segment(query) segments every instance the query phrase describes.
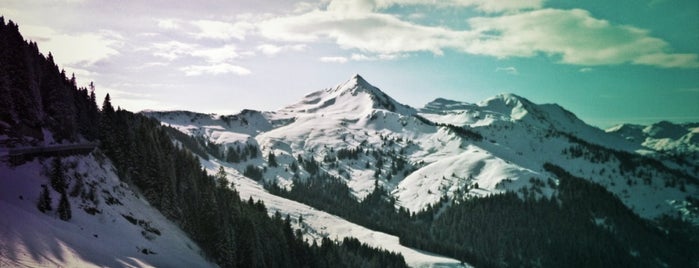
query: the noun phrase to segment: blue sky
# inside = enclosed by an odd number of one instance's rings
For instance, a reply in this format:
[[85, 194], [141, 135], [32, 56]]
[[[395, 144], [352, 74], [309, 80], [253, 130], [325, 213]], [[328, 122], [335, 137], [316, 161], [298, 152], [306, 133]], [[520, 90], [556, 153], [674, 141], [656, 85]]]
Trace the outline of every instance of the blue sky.
[[42, 52], [52, 51], [56, 60], [68, 73], [74, 72], [82, 86], [94, 80], [99, 98], [109, 91], [115, 104], [132, 111], [184, 109], [202, 112], [234, 113], [242, 109], [274, 110], [296, 102], [306, 93], [336, 85], [358, 73], [396, 99], [411, 106], [420, 107], [439, 96], [473, 103], [504, 92], [521, 95], [536, 103], [558, 103], [589, 123], [603, 128], [624, 122], [645, 124], [662, 120], [677, 122], [699, 121], [699, 0], [621, 0], [617, 1], [527, 0], [325, 0], [307, 1], [273, 0], [206, 1], [4, 0], [0, 4], [0, 14], [18, 23], [25, 37], [37, 41]]

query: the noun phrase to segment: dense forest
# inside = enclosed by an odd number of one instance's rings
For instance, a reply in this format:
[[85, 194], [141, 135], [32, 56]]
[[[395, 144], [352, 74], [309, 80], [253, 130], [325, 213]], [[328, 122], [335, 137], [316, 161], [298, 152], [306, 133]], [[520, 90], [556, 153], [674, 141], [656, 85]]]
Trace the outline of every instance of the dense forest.
[[[263, 202], [251, 200], [244, 201], [226, 180], [224, 171], [211, 176], [202, 168], [197, 158], [188, 150], [174, 144], [173, 139], [185, 140], [190, 144], [198, 144], [195, 140], [175, 134], [155, 120], [114, 107], [108, 94], [98, 110], [92, 83], [89, 89], [77, 87], [74, 76], [69, 77], [54, 63], [51, 53], [47, 57], [40, 53], [36, 43], [24, 41], [17, 24], [0, 17], [0, 134], [9, 136], [6, 146], [39, 144], [48, 141], [45, 132], [52, 132], [54, 141], [66, 143], [88, 141], [100, 141], [99, 149], [113, 162], [120, 179], [138, 188], [150, 203], [182, 228], [193, 240], [197, 241], [208, 257], [223, 267], [406, 267], [402, 255], [368, 247], [355, 239], [332, 241], [326, 238], [319, 243], [307, 244], [300, 233], [293, 230], [291, 219], [278, 213], [270, 217]], [[39, 204], [38, 209], [49, 209]]]
[[[519, 193], [512, 192], [484, 197], [448, 202], [444, 199], [438, 204], [418, 213], [410, 213], [403, 209], [395, 210], [395, 200], [380, 187], [360, 202], [352, 194], [343, 180], [320, 172], [306, 180], [297, 180], [289, 191], [284, 190], [272, 184], [266, 186], [270, 192], [311, 205], [373, 229], [399, 236], [402, 244], [456, 258], [479, 267], [655, 267], [663, 266], [676, 267], [694, 267], [699, 261], [699, 255], [695, 250], [699, 244], [696, 227], [687, 222], [667, 217], [655, 223], [642, 219], [622, 204], [619, 199], [601, 186], [571, 175], [562, 168], [551, 164], [546, 164], [545, 169], [555, 175], [558, 183], [554, 183], [553, 178], [547, 182], [540, 181]], [[546, 183], [558, 189], [554, 196], [547, 198], [536, 194], [538, 185]]]

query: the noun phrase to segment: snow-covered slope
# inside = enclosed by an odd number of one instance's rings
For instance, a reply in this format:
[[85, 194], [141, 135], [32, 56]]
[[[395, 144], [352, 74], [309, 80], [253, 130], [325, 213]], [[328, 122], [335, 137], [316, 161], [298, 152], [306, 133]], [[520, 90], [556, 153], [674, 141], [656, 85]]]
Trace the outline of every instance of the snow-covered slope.
[[[284, 215], [289, 215], [294, 224], [294, 228], [303, 230], [304, 236], [310, 241], [321, 242], [321, 238], [326, 237], [340, 241], [346, 237], [353, 237], [373, 247], [377, 247], [402, 254], [407, 264], [413, 267], [465, 267], [460, 261], [400, 245], [398, 237], [371, 230], [341, 218], [300, 203], [271, 194], [262, 187], [259, 183], [244, 176], [232, 164], [216, 160], [207, 161], [201, 160], [210, 174], [218, 171], [219, 166], [223, 166], [227, 174], [228, 179], [240, 194], [241, 198], [246, 199], [251, 197], [255, 200], [262, 200], [267, 208], [270, 215], [278, 211]], [[304, 219], [299, 223], [299, 218]]]
[[631, 142], [642, 146], [648, 149], [667, 154], [686, 157], [690, 157], [689, 161], [699, 164], [699, 123], [676, 124], [666, 121], [663, 121], [646, 126], [629, 124], [621, 124], [605, 130], [609, 133], [618, 135]]
[[[0, 162], [0, 237], [0, 267], [211, 267], [215, 265], [205, 260], [200, 254], [200, 249], [177, 227], [130, 188], [119, 180], [110, 161], [102, 156], [92, 154], [88, 156], [72, 156], [63, 159], [69, 184], [68, 194], [73, 217], [67, 221], [60, 220], [56, 212], [61, 196], [49, 186], [53, 210], [42, 213], [36, 207], [43, 185], [51, 185], [46, 174], [51, 165], [51, 159], [37, 160], [17, 166], [10, 166], [4, 162]], [[79, 184], [83, 185], [81, 189], [76, 189]]]
[[[274, 112], [260, 112], [250, 125], [265, 126], [243, 131], [227, 126], [220, 117], [210, 116], [204, 121], [188, 114], [163, 112], [148, 114], [188, 134], [205, 136], [209, 141], [223, 145], [220, 150], [227, 151], [227, 141], [218, 137], [242, 135], [237, 141], [251, 143], [259, 147], [263, 156], [273, 153], [279, 165], [274, 167], [261, 158], [230, 164], [240, 172], [250, 165], [264, 168], [264, 181], [276, 183], [283, 187], [289, 187], [295, 177], [302, 179], [312, 175], [304, 169], [294, 172], [291, 168], [299, 158], [316, 160], [324, 172], [343, 179], [357, 197], [362, 198], [372, 191], [377, 183], [398, 199], [397, 204], [413, 211], [419, 211], [443, 198], [457, 199], [523, 189], [537, 185], [537, 193], [547, 196], [555, 192], [551, 186], [536, 183], [554, 177], [543, 169], [544, 162], [561, 166], [574, 175], [596, 182], [618, 196], [630, 208], [643, 217], [652, 219], [664, 214], [685, 213], [681, 203], [689, 196], [699, 195], [698, 174], [669, 160], [657, 165], [650, 159], [637, 153], [647, 151], [648, 147], [588, 125], [567, 110], [555, 104], [536, 104], [522, 97], [511, 94], [502, 94], [474, 104], [437, 98], [419, 111], [401, 104], [357, 75], [338, 86], [309, 94], [299, 102]], [[340, 156], [349, 150], [358, 152], [351, 158]], [[685, 215], [699, 221], [699, 215]]]

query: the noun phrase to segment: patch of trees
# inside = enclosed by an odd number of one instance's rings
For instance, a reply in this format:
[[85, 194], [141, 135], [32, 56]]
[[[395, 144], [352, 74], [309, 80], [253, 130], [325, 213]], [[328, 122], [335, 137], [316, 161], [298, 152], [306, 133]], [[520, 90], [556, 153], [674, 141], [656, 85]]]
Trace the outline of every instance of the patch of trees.
[[685, 238], [677, 240], [683, 233], [699, 231], [686, 222], [668, 221], [680, 227], [673, 227], [669, 224], [663, 225], [663, 229], [672, 231], [662, 232], [657, 224], [641, 219], [621, 203], [619, 199], [601, 186], [571, 175], [559, 167], [547, 163], [546, 169], [558, 177], [557, 194], [550, 198], [542, 198], [532, 194], [523, 196], [512, 192], [458, 201], [448, 201], [444, 198], [437, 204], [417, 213], [410, 213], [404, 209], [396, 210], [394, 199], [379, 187], [362, 201], [356, 199], [342, 180], [323, 173], [304, 181], [297, 180], [289, 191], [270, 185], [266, 186], [272, 193], [310, 205], [372, 229], [399, 236], [402, 244], [456, 258], [479, 267], [621, 267], [656, 266], [659, 261], [673, 267], [683, 267], [690, 266], [699, 260], [699, 254], [690, 251], [698, 245], [696, 240]]
[[262, 168], [257, 167], [253, 165], [247, 165], [243, 173], [243, 175], [256, 181], [259, 181], [263, 179], [264, 171]]
[[570, 134], [564, 133], [559, 133], [568, 138], [569, 142], [576, 144], [563, 150], [563, 154], [576, 158], [582, 158], [590, 161], [594, 163], [602, 163], [610, 161], [611, 159], [615, 159], [619, 162], [618, 169], [623, 176], [625, 173], [641, 177], [648, 181], [650, 180], [650, 174], [642, 170], [654, 170], [660, 174], [666, 186], [674, 187], [678, 185], [682, 190], [685, 184], [699, 184], [699, 177], [693, 176], [678, 170], [669, 168], [658, 160], [642, 155], [611, 149], [585, 141]]
[[206, 149], [201, 144], [199, 140], [176, 129], [169, 126], [163, 126], [166, 132], [174, 139], [180, 142], [182, 146], [190, 151], [196, 155], [206, 160], [209, 160], [209, 156]]
[[75, 77], [66, 75], [65, 71], [59, 69], [50, 53], [46, 56], [40, 53], [36, 43], [25, 41], [19, 31], [18, 25], [11, 21], [5, 22], [5, 17], [0, 17], [0, 133], [9, 136], [10, 140], [7, 145], [12, 147], [12, 143], [39, 142], [45, 139], [41, 128], [46, 128], [52, 132], [56, 141], [78, 141], [80, 137], [93, 141], [97, 138], [98, 109], [95, 103], [94, 86], [90, 83], [90, 89], [77, 86]]
[[252, 144], [246, 144], [243, 146], [230, 146], [226, 152], [226, 161], [233, 163], [238, 163], [247, 161], [249, 159], [253, 159], [258, 157], [259, 153], [259, 148]]
[[450, 124], [437, 123], [436, 125], [442, 127], [444, 127], [464, 138], [469, 139], [476, 141], [481, 141], [483, 140], [483, 136], [479, 133], [467, 126], [463, 126], [461, 127]]

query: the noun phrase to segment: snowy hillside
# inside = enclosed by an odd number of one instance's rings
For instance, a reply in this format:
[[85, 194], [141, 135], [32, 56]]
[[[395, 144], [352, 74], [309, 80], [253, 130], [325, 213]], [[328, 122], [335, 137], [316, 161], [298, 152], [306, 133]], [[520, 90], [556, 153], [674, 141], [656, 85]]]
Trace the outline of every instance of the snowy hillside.
[[222, 165], [227, 173], [228, 179], [239, 193], [243, 199], [253, 198], [255, 200], [262, 200], [266, 206], [270, 215], [279, 212], [285, 215], [290, 215], [294, 223], [294, 227], [303, 231], [305, 237], [310, 241], [320, 242], [321, 238], [328, 237], [334, 240], [341, 240], [346, 237], [353, 237], [366, 244], [402, 254], [407, 264], [413, 267], [465, 267], [460, 261], [400, 245], [398, 237], [371, 230], [331, 214], [313, 208], [307, 205], [271, 194], [255, 181], [242, 175], [231, 164], [216, 160], [202, 162], [210, 173], [216, 172]]
[[615, 126], [606, 130], [608, 133], [615, 134], [622, 137], [630, 142], [644, 147], [648, 149], [673, 156], [686, 157], [685, 160], [692, 162], [696, 165], [699, 165], [699, 123], [676, 124], [666, 121], [663, 121], [646, 126], [629, 124], [623, 124]]
[[60, 220], [57, 211], [61, 195], [50, 186], [47, 187], [51, 200], [50, 205], [52, 209], [43, 213], [37, 209], [37, 203], [42, 192], [42, 185], [50, 185], [49, 173], [52, 168], [52, 158], [34, 160], [17, 166], [9, 166], [5, 161], [0, 163], [0, 227], [0, 267], [211, 267], [216, 265], [205, 260], [200, 254], [200, 249], [176, 226], [150, 205], [127, 185], [119, 180], [110, 161], [99, 153], [94, 153], [87, 156], [71, 156], [61, 160], [68, 183], [67, 194], [72, 213], [71, 219], [67, 221]]
[[[538, 183], [555, 177], [542, 169], [545, 162], [561, 166], [574, 175], [598, 183], [619, 197], [623, 203], [644, 218], [653, 219], [661, 215], [683, 213], [684, 217], [699, 222], [699, 215], [686, 208], [686, 197], [699, 196], [698, 174], [671, 161], [660, 162], [636, 153], [648, 149], [643, 145], [588, 125], [567, 110], [555, 104], [535, 104], [525, 98], [510, 94], [501, 94], [475, 104], [442, 99], [438, 99], [417, 110], [401, 104], [357, 75], [338, 86], [309, 94], [297, 103], [274, 112], [246, 112], [231, 116], [202, 115], [186, 112], [144, 112], [150, 116], [187, 134], [206, 138], [205, 146], [214, 147], [222, 158], [248, 144], [257, 146], [263, 158], [230, 162], [231, 166], [242, 173], [249, 165], [262, 170], [261, 180], [289, 188], [295, 178], [304, 179], [314, 174], [305, 168], [296, 170], [292, 167], [310, 159], [318, 163], [320, 170], [344, 180], [357, 198], [362, 198], [373, 191], [376, 184], [388, 190], [400, 206], [415, 212], [437, 203], [442, 199], [455, 200], [534, 187], [539, 195], [549, 196], [555, 192], [552, 186]], [[277, 162], [270, 165], [268, 157], [271, 153]]]

